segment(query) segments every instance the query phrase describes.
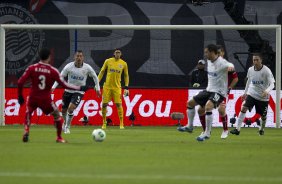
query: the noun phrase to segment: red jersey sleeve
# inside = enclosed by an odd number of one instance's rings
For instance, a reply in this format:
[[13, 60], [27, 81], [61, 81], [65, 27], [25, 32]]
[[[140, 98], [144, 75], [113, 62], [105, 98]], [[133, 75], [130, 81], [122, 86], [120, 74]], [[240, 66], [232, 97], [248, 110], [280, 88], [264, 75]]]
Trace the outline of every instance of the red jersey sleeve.
[[32, 67], [30, 67], [32, 66], [28, 67], [18, 81], [18, 96], [22, 96], [23, 86], [24, 84], [27, 80], [28, 79], [30, 78], [31, 70]]
[[74, 90], [80, 90], [80, 86], [76, 86], [71, 84], [68, 84], [60, 74], [58, 70], [52, 67], [53, 76], [55, 77], [55, 81], [59, 83], [63, 88]]
[[232, 79], [238, 78], [238, 76], [237, 72], [234, 71], [232, 74]]

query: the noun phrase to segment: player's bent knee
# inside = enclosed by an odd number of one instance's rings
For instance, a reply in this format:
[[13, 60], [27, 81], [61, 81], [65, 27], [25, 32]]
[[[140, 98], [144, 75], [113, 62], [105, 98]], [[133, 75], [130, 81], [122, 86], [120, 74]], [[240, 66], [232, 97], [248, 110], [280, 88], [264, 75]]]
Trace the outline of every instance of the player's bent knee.
[[71, 109], [66, 112], [69, 114], [73, 114], [74, 110], [72, 109]]
[[227, 114], [226, 113], [225, 111], [219, 111], [219, 115], [223, 117]]
[[205, 108], [200, 106], [198, 110], [198, 114], [201, 115], [205, 114]]
[[66, 114], [67, 112], [67, 108], [63, 108], [62, 110], [62, 114]]
[[262, 121], [266, 121], [266, 116], [263, 116], [261, 117]]
[[221, 116], [225, 116], [226, 115], [226, 111], [225, 107], [220, 106], [218, 109], [218, 111]]
[[106, 108], [108, 105], [108, 103], [103, 103], [102, 106], [104, 108]]
[[194, 99], [190, 99], [192, 100], [189, 100], [187, 104], [187, 108], [190, 107], [190, 108], [194, 108], [196, 105], [196, 103]]
[[60, 117], [60, 113], [59, 110], [54, 110], [51, 114], [54, 118], [56, 120]]
[[220, 110], [221, 110], [225, 111], [226, 107], [226, 105], [227, 104], [221, 103], [218, 108]]
[[212, 111], [215, 106], [213, 102], [209, 101], [208, 101], [205, 106], [205, 111]]
[[121, 107], [121, 103], [116, 103], [116, 107], [119, 107], [117, 108]]
[[69, 113], [73, 113], [73, 112], [76, 108], [77, 106], [76, 105], [71, 103], [68, 108], [67, 111]]
[[248, 107], [242, 106], [241, 111], [241, 112], [246, 113], [248, 109]]

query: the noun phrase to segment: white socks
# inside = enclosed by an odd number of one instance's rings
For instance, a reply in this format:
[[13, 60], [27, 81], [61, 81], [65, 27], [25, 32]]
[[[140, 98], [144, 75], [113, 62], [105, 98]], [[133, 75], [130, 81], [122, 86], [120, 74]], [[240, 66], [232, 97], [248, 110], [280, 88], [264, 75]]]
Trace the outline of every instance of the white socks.
[[66, 123], [66, 119], [67, 111], [66, 113], [62, 113], [62, 117], [64, 121], [63, 124], [64, 126]]
[[191, 129], [193, 127], [193, 123], [195, 115], [195, 108], [189, 108], [189, 106], [186, 112], [187, 112], [188, 121], [186, 126], [190, 127]]
[[205, 133], [206, 135], [210, 135], [212, 126], [213, 119], [213, 115], [212, 112], [206, 112], [206, 117], [205, 115], [206, 123], [206, 128]]
[[266, 122], [266, 118], [261, 118], [261, 124], [259, 130], [264, 130]]
[[66, 120], [65, 124], [67, 128], [70, 128], [71, 122], [73, 118], [73, 114], [67, 113]]
[[240, 112], [237, 120], [237, 125], [236, 129], [239, 131], [240, 131], [242, 123], [246, 115], [246, 113]]

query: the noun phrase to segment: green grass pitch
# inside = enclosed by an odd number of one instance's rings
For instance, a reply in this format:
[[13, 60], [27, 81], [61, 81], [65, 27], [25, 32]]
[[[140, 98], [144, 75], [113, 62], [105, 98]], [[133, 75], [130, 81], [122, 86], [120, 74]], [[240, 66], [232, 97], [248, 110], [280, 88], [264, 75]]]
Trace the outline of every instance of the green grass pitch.
[[23, 184], [38, 183], [42, 184], [73, 183], [109, 183], [132, 184], [157, 183], [161, 184], [168, 183], [186, 184], [191, 183], [221, 184], [262, 183], [282, 183], [282, 129], [267, 128], [264, 136], [258, 136], [256, 128], [243, 128], [240, 136], [231, 135], [225, 140], [220, 139], [222, 128], [213, 128], [211, 139], [204, 142], [197, 142], [195, 138], [200, 134], [201, 128], [196, 128], [193, 134], [177, 132], [176, 127], [126, 127], [125, 131], [115, 127], [109, 127], [106, 131], [107, 137], [104, 142], [93, 142], [91, 135], [92, 130], [97, 127], [90, 126], [80, 127], [72, 127], [70, 135], [63, 135], [68, 140], [69, 144], [61, 144], [55, 143], [55, 128], [51, 126], [31, 126], [30, 142], [24, 144], [21, 140], [23, 126], [8, 126], [0, 127], [0, 184]]

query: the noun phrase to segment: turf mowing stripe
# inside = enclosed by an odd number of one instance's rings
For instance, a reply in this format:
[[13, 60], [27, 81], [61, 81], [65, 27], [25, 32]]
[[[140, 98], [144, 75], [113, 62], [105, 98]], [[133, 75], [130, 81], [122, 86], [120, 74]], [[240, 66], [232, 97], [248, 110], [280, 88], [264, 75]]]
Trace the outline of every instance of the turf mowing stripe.
[[237, 178], [233, 176], [200, 176], [178, 175], [171, 176], [163, 175], [127, 175], [109, 174], [105, 175], [89, 174], [73, 174], [43, 173], [39, 173], [17, 172], [0, 172], [0, 176], [3, 177], [25, 177], [46, 178], [79, 178], [100, 179], [130, 179], [151, 180], [176, 180], [209, 181], [224, 181], [228, 182], [229, 181], [246, 182], [250, 181], [251, 182], [282, 182], [282, 177], [275, 177], [270, 178], [264, 177], [248, 177], [250, 176]]

